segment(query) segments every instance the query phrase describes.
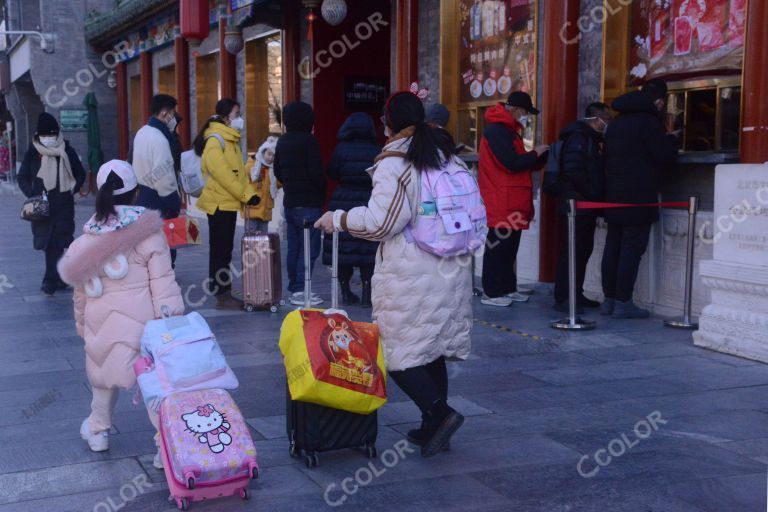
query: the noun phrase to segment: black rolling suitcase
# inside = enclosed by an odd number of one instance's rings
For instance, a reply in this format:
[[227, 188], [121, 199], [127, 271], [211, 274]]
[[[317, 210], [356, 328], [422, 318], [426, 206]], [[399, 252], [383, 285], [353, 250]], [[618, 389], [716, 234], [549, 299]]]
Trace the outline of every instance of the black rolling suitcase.
[[[368, 458], [377, 458], [376, 442], [378, 430], [377, 411], [367, 415], [357, 414], [316, 404], [291, 400], [289, 391], [286, 384], [287, 407], [286, 420], [291, 457], [304, 457], [308, 468], [316, 467], [319, 463], [319, 452], [350, 448], [362, 450]], [[309, 244], [310, 232], [308, 224], [304, 228], [305, 286], [306, 308], [310, 308], [309, 299], [311, 292], [311, 280]], [[337, 308], [338, 294], [338, 233], [333, 234], [332, 308]]]

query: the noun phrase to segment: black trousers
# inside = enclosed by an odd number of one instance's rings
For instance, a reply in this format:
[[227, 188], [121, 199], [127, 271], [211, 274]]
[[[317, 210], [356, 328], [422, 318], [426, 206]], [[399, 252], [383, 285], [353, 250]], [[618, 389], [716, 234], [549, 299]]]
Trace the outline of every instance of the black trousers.
[[516, 262], [522, 231], [502, 228], [491, 228], [488, 232], [483, 261], [482, 281], [484, 292], [489, 298], [497, 298], [517, 291]]
[[426, 365], [410, 368], [406, 370], [389, 372], [392, 379], [416, 404], [424, 415], [432, 410], [436, 403], [447, 403], [448, 389], [448, 379], [445, 358], [441, 357]]
[[[592, 215], [577, 215], [575, 219], [576, 271], [576, 294], [577, 300], [582, 296], [587, 264], [594, 248], [594, 233], [596, 225], [596, 217]], [[568, 273], [568, 224], [567, 219], [562, 223], [561, 236], [561, 248], [557, 264], [554, 294], [555, 302], [559, 303], [568, 301], [569, 284]]]
[[[354, 267], [345, 265], [339, 265], [338, 277], [339, 281], [351, 281], [354, 271]], [[374, 271], [374, 265], [364, 265], [359, 267], [361, 280], [364, 282], [370, 282], [372, 278]]]
[[57, 285], [62, 282], [57, 269], [57, 264], [63, 255], [65, 249], [56, 247], [49, 247], [45, 251], [46, 268], [43, 280], [43, 284], [48, 284]]
[[209, 292], [214, 295], [220, 295], [231, 291], [232, 278], [230, 266], [232, 259], [237, 216], [237, 212], [217, 210], [213, 215], [208, 215], [210, 253], [209, 258]]
[[609, 224], [602, 262], [602, 281], [603, 291], [606, 297], [625, 302], [632, 299], [634, 287], [642, 257], [647, 248], [652, 224], [629, 225]]

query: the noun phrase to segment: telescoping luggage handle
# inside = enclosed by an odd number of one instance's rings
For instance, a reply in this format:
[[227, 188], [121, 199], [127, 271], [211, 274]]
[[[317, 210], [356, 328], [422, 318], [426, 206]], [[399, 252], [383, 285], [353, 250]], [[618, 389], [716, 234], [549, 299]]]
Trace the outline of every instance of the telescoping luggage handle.
[[[305, 278], [304, 305], [307, 310], [311, 307], [311, 268], [310, 245], [310, 231], [313, 226], [313, 222], [309, 220], [304, 220], [304, 254]], [[332, 272], [331, 295], [331, 309], [335, 310], [338, 309], [338, 271], [339, 235], [337, 231], [334, 231], [332, 237]]]

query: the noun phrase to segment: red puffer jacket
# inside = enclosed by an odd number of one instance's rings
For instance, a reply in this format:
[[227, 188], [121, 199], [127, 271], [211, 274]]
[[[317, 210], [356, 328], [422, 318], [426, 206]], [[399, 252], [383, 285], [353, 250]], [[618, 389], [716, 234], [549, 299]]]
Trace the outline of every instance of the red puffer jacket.
[[481, 142], [479, 156], [479, 174], [478, 178], [481, 194], [486, 205], [489, 228], [510, 228], [518, 230], [528, 229], [530, 221], [534, 218], [534, 212], [532, 188], [532, 171], [537, 165], [538, 157], [534, 151], [526, 151], [520, 133], [524, 127], [505, 109], [504, 104], [500, 103], [486, 111], [485, 116], [486, 127]]

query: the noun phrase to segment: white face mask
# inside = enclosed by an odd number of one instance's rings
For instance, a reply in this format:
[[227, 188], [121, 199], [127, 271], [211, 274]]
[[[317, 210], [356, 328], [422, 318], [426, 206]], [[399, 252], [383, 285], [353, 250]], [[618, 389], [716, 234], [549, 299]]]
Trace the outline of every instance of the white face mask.
[[167, 126], [171, 133], [173, 133], [178, 124], [177, 120], [175, 116], [172, 116], [166, 123]]
[[40, 136], [39, 139], [41, 144], [46, 147], [51, 147], [55, 146], [58, 140], [58, 136]]
[[231, 120], [230, 123], [230, 127], [238, 131], [243, 131], [244, 127], [244, 120], [242, 117], [238, 116], [237, 118]]
[[522, 115], [524, 116], [520, 116], [520, 117], [518, 120], [524, 127], [528, 125], [530, 118], [530, 116], [528, 115]]

